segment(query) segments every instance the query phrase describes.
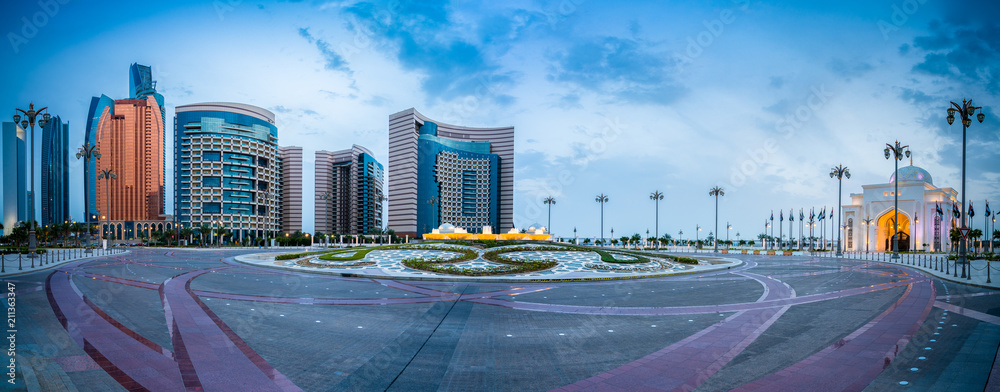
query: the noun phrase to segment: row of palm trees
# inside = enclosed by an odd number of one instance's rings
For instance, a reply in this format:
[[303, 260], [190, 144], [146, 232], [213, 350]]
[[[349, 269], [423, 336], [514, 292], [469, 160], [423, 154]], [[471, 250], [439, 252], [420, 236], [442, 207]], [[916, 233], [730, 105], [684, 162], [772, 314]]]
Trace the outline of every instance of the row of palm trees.
[[[658, 232], [658, 202], [664, 199], [664, 194], [657, 189], [649, 195], [650, 199], [654, 201], [655, 229], [654, 236], [650, 238], [651, 242], [667, 244], [671, 243], [669, 234], [666, 234], [661, 238]], [[597, 241], [600, 244], [604, 244], [604, 205], [610, 201], [610, 197], [602, 193], [595, 197], [595, 202], [599, 203], [601, 207], [601, 214], [600, 225], [601, 239]], [[716, 198], [715, 233], [718, 233], [718, 198], [725, 195], [724, 189], [718, 186], [710, 188], [709, 195]], [[551, 234], [551, 207], [557, 203], [554, 197], [548, 196], [542, 202], [548, 206], [548, 223], [547, 228]], [[633, 238], [637, 240], [641, 239], [640, 234], [635, 234], [633, 237], [621, 237], [621, 243], [629, 243], [629, 239]], [[613, 238], [611, 242], [614, 246], [619, 241]], [[714, 241], [716, 250], [721, 241]]]

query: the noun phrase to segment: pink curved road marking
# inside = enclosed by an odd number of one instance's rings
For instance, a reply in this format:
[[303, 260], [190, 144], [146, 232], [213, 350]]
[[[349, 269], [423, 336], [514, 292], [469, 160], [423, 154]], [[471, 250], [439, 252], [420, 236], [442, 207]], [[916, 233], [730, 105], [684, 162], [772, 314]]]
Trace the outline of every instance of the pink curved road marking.
[[201, 270], [186, 273], [166, 280], [159, 288], [175, 351], [175, 357], [183, 377], [184, 386], [188, 389], [256, 391], [268, 390], [281, 391], [297, 391], [301, 390], [282, 374], [271, 366], [204, 304], [190, 288], [190, 280], [213, 270]]

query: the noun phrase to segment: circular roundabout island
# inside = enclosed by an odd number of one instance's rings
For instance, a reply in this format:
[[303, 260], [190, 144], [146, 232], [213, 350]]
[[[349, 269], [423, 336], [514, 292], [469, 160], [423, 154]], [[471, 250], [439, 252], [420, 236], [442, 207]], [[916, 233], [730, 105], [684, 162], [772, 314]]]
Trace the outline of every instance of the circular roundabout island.
[[263, 267], [354, 277], [431, 280], [520, 281], [536, 282], [629, 279], [666, 276], [728, 269], [742, 264], [740, 260], [715, 257], [685, 257], [652, 251], [584, 247], [565, 244], [510, 241], [453, 241], [449, 242], [431, 242], [299, 252], [263, 253], [239, 256], [235, 259], [243, 263]]

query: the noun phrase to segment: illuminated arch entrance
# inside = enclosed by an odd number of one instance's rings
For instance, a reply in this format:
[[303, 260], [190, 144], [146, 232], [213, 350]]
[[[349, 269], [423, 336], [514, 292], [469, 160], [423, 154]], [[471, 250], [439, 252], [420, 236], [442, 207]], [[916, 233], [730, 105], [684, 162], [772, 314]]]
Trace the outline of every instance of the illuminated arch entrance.
[[[899, 241], [899, 251], [905, 251], [910, 249], [910, 217], [902, 211], [899, 211], [898, 217], [899, 221], [898, 226], [894, 220], [896, 216], [895, 211], [891, 209], [880, 216], [877, 222], [877, 239], [876, 243], [877, 251], [884, 252], [892, 251], [892, 243], [894, 231], [898, 233]], [[893, 227], [897, 228], [895, 231]]]

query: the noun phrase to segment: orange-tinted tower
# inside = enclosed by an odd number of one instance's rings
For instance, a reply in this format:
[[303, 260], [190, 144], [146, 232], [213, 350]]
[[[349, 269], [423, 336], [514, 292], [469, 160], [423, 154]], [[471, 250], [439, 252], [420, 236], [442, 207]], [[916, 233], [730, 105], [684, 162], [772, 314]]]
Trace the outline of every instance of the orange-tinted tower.
[[[127, 221], [163, 219], [164, 205], [164, 141], [163, 118], [158, 103], [153, 96], [137, 99], [123, 99], [114, 101], [114, 111], [105, 110], [100, 116], [97, 134], [97, 146], [102, 156], [96, 161], [97, 174], [111, 168], [117, 177], [110, 180], [110, 185], [106, 184], [107, 179], [99, 179], [96, 184], [97, 208], [103, 216], [101, 220], [123, 220]], [[110, 207], [108, 202], [108, 187], [110, 187]], [[110, 218], [106, 214], [110, 208]]]

